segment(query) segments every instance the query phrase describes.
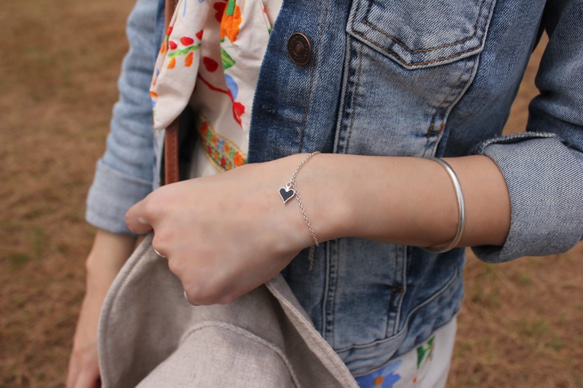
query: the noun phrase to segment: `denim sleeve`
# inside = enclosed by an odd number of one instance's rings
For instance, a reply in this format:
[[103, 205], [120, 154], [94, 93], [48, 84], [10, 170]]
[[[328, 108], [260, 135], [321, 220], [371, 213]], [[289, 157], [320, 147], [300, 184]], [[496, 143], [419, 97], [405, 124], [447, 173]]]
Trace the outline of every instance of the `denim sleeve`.
[[116, 233], [130, 233], [125, 224], [125, 213], [132, 205], [146, 196], [152, 190], [153, 174], [155, 161], [152, 119], [152, 103], [148, 93], [157, 51], [157, 21], [160, 17], [159, 0], [138, 0], [128, 20], [126, 31], [130, 46], [129, 51], [124, 60], [120, 77], [118, 81], [119, 99], [114, 107], [110, 130], [107, 140], [107, 148], [102, 158], [98, 161], [95, 176], [87, 198], [86, 220], [96, 227]]
[[548, 3], [543, 22], [550, 38], [536, 78], [536, 83], [540, 93], [531, 103], [527, 133], [508, 136], [488, 141], [480, 147], [479, 153], [486, 155], [495, 161], [505, 177], [511, 200], [511, 226], [506, 242], [502, 247], [481, 246], [472, 248], [479, 258], [488, 262], [501, 262], [528, 255], [546, 255], [567, 251], [583, 239], [583, 39], [583, 3], [579, 1], [559, 1]]

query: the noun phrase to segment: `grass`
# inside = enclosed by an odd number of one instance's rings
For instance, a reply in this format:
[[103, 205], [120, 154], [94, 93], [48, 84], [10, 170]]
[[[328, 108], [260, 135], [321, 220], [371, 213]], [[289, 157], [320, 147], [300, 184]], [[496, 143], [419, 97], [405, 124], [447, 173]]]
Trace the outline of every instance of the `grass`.
[[[103, 151], [112, 105], [116, 98], [116, 80], [125, 49], [124, 22], [134, 0], [104, 0], [97, 2], [21, 0], [4, 3], [0, 19], [5, 38], [0, 41], [2, 52], [11, 54], [0, 57], [1, 85], [0, 98], [0, 255], [0, 387], [63, 387], [73, 332], [84, 291], [84, 259], [90, 247], [93, 231], [83, 220], [85, 196], [91, 181], [95, 162]], [[458, 321], [459, 332], [449, 387], [583, 387], [583, 245], [566, 254], [543, 258], [527, 258], [503, 265], [487, 265], [470, 256], [465, 274], [468, 294]], [[535, 91], [532, 82], [540, 49], [528, 70], [508, 128], [523, 128], [527, 102]]]

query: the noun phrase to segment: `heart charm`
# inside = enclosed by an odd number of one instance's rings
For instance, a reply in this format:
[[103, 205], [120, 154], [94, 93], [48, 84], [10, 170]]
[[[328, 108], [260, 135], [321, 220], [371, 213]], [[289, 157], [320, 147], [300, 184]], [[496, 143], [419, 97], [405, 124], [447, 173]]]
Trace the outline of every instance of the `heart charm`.
[[280, 187], [279, 193], [283, 201], [283, 204], [287, 203], [290, 199], [294, 197], [295, 193], [295, 190], [290, 187], [282, 187], [281, 189]]

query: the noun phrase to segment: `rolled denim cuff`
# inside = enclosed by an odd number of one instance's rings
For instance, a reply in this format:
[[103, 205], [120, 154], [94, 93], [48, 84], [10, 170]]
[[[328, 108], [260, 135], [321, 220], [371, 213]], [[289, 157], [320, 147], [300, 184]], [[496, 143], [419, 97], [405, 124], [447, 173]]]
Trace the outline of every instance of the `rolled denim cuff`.
[[471, 248], [481, 260], [488, 262], [504, 262], [523, 256], [548, 255], [567, 251], [583, 238], [583, 168], [573, 153], [554, 134], [538, 133], [526, 133], [507, 136], [495, 139], [483, 144], [478, 152], [491, 158], [499, 167], [506, 181], [511, 201], [511, 223], [509, 233], [503, 246], [480, 246]]
[[123, 234], [132, 234], [127, 227], [125, 223], [125, 214], [130, 207], [142, 199], [152, 191], [152, 183], [148, 181], [142, 180], [136, 178], [122, 173], [107, 166], [100, 160], [97, 164], [95, 176], [87, 198], [86, 219], [91, 225], [114, 233]]

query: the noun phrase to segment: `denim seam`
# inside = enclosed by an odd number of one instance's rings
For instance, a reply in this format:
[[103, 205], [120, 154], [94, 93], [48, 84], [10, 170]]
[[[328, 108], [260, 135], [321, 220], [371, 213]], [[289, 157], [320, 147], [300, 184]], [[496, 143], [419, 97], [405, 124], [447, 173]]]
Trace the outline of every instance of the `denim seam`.
[[553, 133], [547, 132], [522, 132], [498, 137], [490, 139], [480, 144], [475, 153], [478, 154], [483, 154], [488, 146], [495, 144], [503, 144], [517, 140], [540, 139], [557, 137], [557, 135]]
[[[449, 116], [451, 112], [455, 106], [462, 98], [472, 84], [478, 69], [480, 61], [480, 56], [475, 56], [477, 57], [472, 58], [473, 64], [469, 69], [469, 75], [463, 87], [460, 88], [459, 92], [453, 100], [447, 110], [443, 120], [443, 128], [445, 129]], [[443, 129], [438, 135], [438, 139], [435, 143], [435, 147], [433, 153], [435, 154], [440, 143], [444, 135]]]
[[[304, 111], [304, 115], [300, 132], [299, 151], [301, 153], [303, 149], [303, 145], [304, 141], [306, 124], [310, 105], [310, 101], [314, 83], [315, 79], [316, 73], [315, 69], [313, 69], [310, 76], [310, 82], [306, 98], [306, 103]], [[314, 53], [314, 61], [318, 62], [317, 61], [320, 46], [324, 32], [324, 26], [327, 19], [328, 9], [328, 2], [326, 2], [324, 6], [324, 12], [321, 23], [319, 27], [319, 33], [318, 35], [316, 49]], [[314, 67], [317, 67], [317, 63], [316, 63]]]
[[[458, 268], [444, 286], [429, 299], [419, 305], [410, 311], [405, 321], [407, 326], [409, 321], [413, 315], [423, 308], [430, 304], [434, 301], [444, 293], [449, 290], [459, 276], [459, 268]], [[402, 330], [391, 337], [380, 340], [375, 341], [371, 343], [363, 345], [354, 345], [334, 350], [338, 353], [348, 351], [352, 349], [365, 349], [377, 346], [384, 343], [389, 342], [401, 334]]]
[[[406, 66], [418, 66], [429, 65], [445, 61], [468, 54], [481, 49], [483, 44], [478, 46], [449, 56], [428, 61], [418, 62], [407, 62], [398, 54], [392, 50], [386, 48], [370, 39], [363, 33], [356, 30], [355, 26], [357, 22], [356, 17], [360, 10], [360, 4], [363, 2], [359, 2], [358, 8], [355, 11], [355, 16], [352, 21], [351, 26], [351, 30], [350, 32], [360, 37], [372, 45], [385, 52], [392, 55], [394, 59]], [[476, 25], [481, 18], [484, 17], [482, 9], [485, 0], [482, 0], [480, 7], [479, 16], [477, 19]], [[363, 21], [366, 25], [368, 21], [366, 21], [363, 17]], [[493, 0], [491, 4], [495, 4], [495, 0]], [[486, 15], [491, 16], [491, 12]], [[376, 29], [372, 25], [369, 27]], [[486, 29], [483, 34], [486, 35]], [[379, 30], [380, 33], [386, 34]]]
[[337, 243], [337, 240], [332, 240], [325, 243], [326, 245], [326, 264], [324, 270], [324, 286], [323, 291], [321, 312], [322, 316], [322, 323], [321, 334], [329, 343], [329, 339], [327, 333], [327, 314], [328, 302], [327, 293], [330, 286], [331, 281], [330, 276], [330, 270], [332, 255], [333, 245]]
[[[427, 135], [439, 135], [443, 132], [447, 118], [451, 109], [456, 101], [459, 100], [460, 95], [466, 90], [467, 84], [471, 77], [466, 80], [463, 79], [466, 75], [469, 60], [465, 60], [458, 78], [454, 83], [455, 86], [450, 88], [449, 92], [445, 94], [445, 95], [433, 114], [430, 127], [427, 132]], [[438, 131], [433, 131], [436, 117], [441, 109], [445, 109], [445, 113]], [[455, 98], [451, 99], [451, 98], [455, 93]], [[478, 62], [475, 60], [474, 64]]]
[[480, 49], [480, 47], [474, 48], [445, 57], [429, 61], [417, 62], [408, 62], [403, 59], [395, 52], [391, 50], [381, 46], [375, 42], [369, 39], [364, 35], [360, 32], [354, 31], [354, 33], [360, 36], [365, 40], [369, 42], [373, 45], [386, 52], [392, 55], [396, 60], [405, 65], [413, 65], [417, 66], [422, 65], [428, 65], [432, 64], [446, 61], [450, 59], [456, 58], [472, 52], [476, 51]]
[[401, 312], [403, 301], [405, 297], [407, 290], [407, 259], [408, 255], [407, 254], [408, 250], [406, 246], [401, 245], [399, 248], [402, 252], [402, 269], [401, 273], [402, 273], [401, 279], [402, 289], [397, 308], [397, 313], [395, 321], [395, 326], [396, 330], [395, 334], [398, 333], [400, 324]]
[[[393, 308], [393, 305], [398, 297], [399, 287], [396, 285], [398, 272], [398, 265], [395, 265], [393, 269], [392, 283], [391, 288], [391, 293], [388, 306], [386, 327], [385, 332], [387, 336], [390, 331], [390, 337], [394, 336], [397, 330], [396, 325], [395, 327], [396, 320], [391, 318], [392, 315], [398, 315], [398, 311]], [[397, 245], [392, 245], [395, 251], [395, 259], [398, 263], [399, 258]]]
[[326, 270], [327, 286], [324, 290], [325, 294], [324, 300], [326, 306], [324, 310], [324, 319], [323, 332], [327, 341], [334, 347], [334, 329], [337, 288], [338, 288], [338, 267], [336, 258], [338, 255], [338, 251], [340, 248], [338, 240], [334, 240], [334, 243], [330, 253], [327, 271]]
[[[450, 43], [425, 49], [412, 50], [397, 38], [389, 34], [375, 25], [370, 22], [366, 17], [363, 19], [363, 23], [382, 34], [386, 36], [411, 54], [420, 53], [434, 51], [439, 49], [444, 48], [452, 47], [470, 40], [477, 36], [479, 22], [483, 16], [483, 9], [485, 1], [486, 0], [482, 0], [474, 26], [473, 34], [463, 39]], [[370, 12], [370, 7], [367, 13], [368, 15]]]
[[[389, 298], [389, 303], [386, 314], [387, 318], [387, 322], [385, 326], [385, 336], [390, 335], [387, 333], [391, 332], [390, 337], [392, 337], [395, 333], [395, 328], [394, 321], [391, 326], [391, 312], [394, 311], [393, 306], [395, 299], [395, 295], [398, 291], [399, 286], [398, 288], [395, 284], [397, 277], [397, 264], [393, 268], [393, 277], [391, 283], [391, 295]], [[393, 248], [396, 250], [397, 246], [393, 244]], [[397, 255], [395, 255], [395, 260], [398, 260]]]
[[[338, 112], [335, 136], [333, 151], [335, 153], [339, 153], [341, 148], [341, 143], [343, 135], [344, 119], [346, 112], [347, 95], [349, 88], [350, 71], [352, 39], [346, 38], [345, 51], [346, 52], [343, 69], [342, 85], [340, 91], [340, 95], [338, 108]], [[343, 153], [347, 153], [346, 146], [342, 151]]]
[[356, 76], [355, 85], [352, 93], [351, 104], [351, 108], [352, 112], [350, 122], [347, 131], [346, 139], [345, 144], [345, 149], [348, 150], [350, 145], [350, 141], [353, 128], [355, 112], [355, 105], [357, 96], [356, 96], [359, 89], [360, 82], [360, 78], [362, 71], [362, 55], [363, 48], [360, 44], [358, 55], [359, 59]]

